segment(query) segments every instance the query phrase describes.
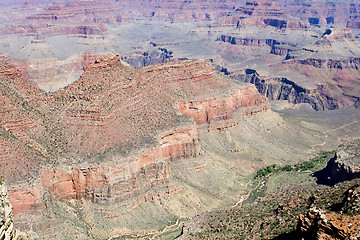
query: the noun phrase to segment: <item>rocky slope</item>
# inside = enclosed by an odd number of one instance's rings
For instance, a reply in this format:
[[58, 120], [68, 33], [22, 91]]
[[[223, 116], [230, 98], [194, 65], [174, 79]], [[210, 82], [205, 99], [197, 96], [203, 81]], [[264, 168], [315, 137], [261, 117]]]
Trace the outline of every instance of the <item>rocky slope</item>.
[[[228, 239], [356, 239], [359, 231], [359, 179], [339, 183], [334, 187], [316, 184], [310, 173], [322, 167], [322, 163], [301, 173], [301, 171], [293, 172], [289, 170], [282, 172], [275, 172], [259, 181], [254, 192], [248, 194], [248, 199], [242, 203], [241, 207], [236, 205], [231, 208], [200, 214], [190, 221], [186, 222], [183, 228], [183, 234], [179, 239], [217, 239], [221, 238]], [[356, 141], [348, 144], [357, 148]], [[340, 148], [337, 152], [343, 152]], [[275, 183], [276, 189], [272, 188]], [[255, 202], [251, 203], [256, 198]]]
[[22, 179], [28, 179], [30, 172], [37, 172], [39, 168], [39, 164], [43, 163], [46, 152], [44, 148], [38, 141], [31, 136], [34, 134], [42, 134], [45, 129], [41, 125], [41, 113], [33, 110], [34, 105], [30, 102], [36, 99], [42, 99], [41, 91], [24, 80], [20, 76], [20, 70], [14, 66], [7, 63], [4, 57], [1, 61], [1, 73], [0, 77], [1, 81], [0, 86], [2, 95], [1, 96], [0, 108], [1, 116], [0, 118], [1, 124], [0, 130], [1, 156], [2, 163], [0, 167], [3, 176], [9, 184]]
[[299, 217], [298, 223], [296, 229], [296, 235], [298, 239], [356, 239], [359, 231], [360, 226], [358, 224], [358, 220], [360, 216], [345, 216], [338, 214], [329, 212], [325, 212], [319, 209], [312, 208], [304, 214]]
[[281, 187], [277, 192], [272, 192], [252, 205], [237, 207], [200, 214], [190, 222], [185, 223], [183, 236], [179, 239], [217, 239], [221, 238], [226, 239], [356, 239], [359, 229], [358, 221], [359, 215], [350, 216], [343, 213], [332, 211], [331, 207], [341, 202], [346, 189], [359, 182], [354, 180], [353, 182], [340, 184], [337, 189], [316, 185], [309, 185], [305, 184], [301, 186], [290, 185]]
[[300, 239], [311, 239], [315, 238], [320, 239], [357, 239], [360, 227], [358, 223], [359, 215], [359, 185], [356, 184], [345, 192], [342, 202], [332, 208], [338, 212], [326, 210], [328, 211], [323, 211], [320, 209], [312, 208], [303, 215], [300, 216], [297, 225], [296, 230], [294, 234]]

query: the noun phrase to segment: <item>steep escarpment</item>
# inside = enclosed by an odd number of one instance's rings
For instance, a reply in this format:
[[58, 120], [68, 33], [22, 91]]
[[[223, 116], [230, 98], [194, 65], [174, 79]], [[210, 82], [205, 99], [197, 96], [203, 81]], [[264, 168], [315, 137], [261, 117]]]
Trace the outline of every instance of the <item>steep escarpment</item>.
[[352, 69], [359, 70], [359, 60], [358, 56], [359, 46], [359, 42], [355, 39], [353, 31], [347, 28], [329, 28], [324, 31], [322, 35], [317, 38], [311, 45], [306, 46], [302, 49], [296, 49], [295, 51], [291, 51], [286, 57], [286, 59], [294, 59], [287, 62], [289, 64], [298, 64], [309, 65], [318, 68], [323, 68]]
[[203, 20], [208, 20], [215, 19], [222, 16], [226, 16], [227, 12], [235, 8], [233, 7], [239, 4], [237, 1], [232, 0], [220, 2], [216, 1], [196, 1], [173, 1], [169, 2], [159, 1], [134, 1], [130, 2], [118, 1], [117, 5], [123, 9], [130, 9], [136, 13], [136, 17], [140, 19], [148, 18], [153, 19], [170, 19], [176, 22], [179, 21], [187, 21], [196, 19]]
[[289, 41], [283, 41], [269, 38], [267, 39], [248, 36], [249, 37], [241, 37], [225, 35], [222, 35], [216, 39], [216, 41], [220, 41], [226, 43], [230, 43], [231, 45], [244, 47], [245, 48], [258, 48], [265, 52], [267, 51], [267, 54], [277, 55], [279, 56], [283, 56], [284, 58], [288, 56], [290, 52], [294, 50], [297, 44]]
[[[101, 19], [104, 13], [109, 14], [108, 21], [115, 20], [115, 10], [110, 2], [105, 1], [88, 1], [85, 3], [82, 1], [73, 1], [75, 2], [61, 3], [62, 2], [55, 3], [51, 6], [46, 8], [42, 13], [38, 13], [27, 17], [27, 20], [32, 23], [38, 24], [39, 26], [46, 21], [49, 21], [53, 23], [63, 23], [66, 21], [79, 21], [86, 23], [101, 22]], [[91, 30], [91, 27], [83, 26], [83, 31], [87, 28]]]
[[300, 20], [293, 17], [288, 13], [287, 9], [279, 5], [278, 2], [261, 0], [259, 1], [246, 1], [246, 3], [237, 8], [228, 18], [233, 18], [233, 23], [236, 18], [237, 22], [236, 24], [237, 28], [243, 28], [247, 25], [262, 27], [264, 28], [270, 26], [279, 29], [283, 29], [287, 28], [292, 29], [299, 29], [306, 30], [309, 28], [309, 24], [305, 21]]
[[[213, 122], [223, 121], [234, 120], [229, 122], [229, 126], [237, 125], [237, 119], [239, 119], [239, 116], [235, 117], [238, 110], [241, 109], [243, 115], [250, 115], [265, 111], [269, 109], [269, 105], [266, 99], [261, 96], [257, 94], [257, 90], [252, 85], [242, 89], [237, 90], [229, 96], [213, 98], [201, 100], [190, 100], [183, 102], [179, 103], [178, 107], [179, 111], [185, 115], [191, 116], [198, 125], [209, 124], [210, 127]], [[220, 130], [227, 127], [223, 126], [218, 129]], [[217, 128], [213, 126], [212, 129]]]
[[[145, 144], [151, 143], [155, 132], [161, 129], [170, 129], [183, 122], [190, 122], [185, 118], [177, 114], [174, 105], [179, 101], [201, 95], [207, 98], [217, 94], [220, 90], [228, 88], [227, 92], [237, 87], [228, 81], [222, 81], [215, 73], [214, 68], [202, 61], [175, 61], [160, 65], [152, 65], [136, 71], [121, 64], [119, 58], [103, 61], [99, 60], [85, 69], [85, 73], [77, 82], [54, 94], [53, 108], [57, 107], [60, 111], [51, 116], [55, 121], [65, 125], [67, 130], [62, 136], [71, 141], [67, 145], [69, 154], [86, 154], [105, 151], [105, 149], [119, 147], [126, 152], [134, 143]], [[116, 126], [128, 126], [125, 130]], [[204, 89], [209, 89], [209, 93], [205, 93]], [[94, 141], [95, 137], [102, 141]]]
[[[80, 78], [70, 85], [53, 93], [46, 93], [27, 83], [18, 75], [4, 73], [2, 85], [12, 92], [3, 94], [3, 117], [1, 123], [5, 142], [0, 147], [5, 150], [1, 160], [8, 163], [2, 166], [5, 173], [15, 172], [29, 178], [26, 183], [19, 178], [14, 178], [9, 174], [4, 174], [4, 178], [11, 180], [10, 198], [17, 216], [26, 216], [39, 210], [54, 211], [54, 213], [37, 216], [39, 226], [53, 226], [45, 220], [57, 214], [57, 206], [49, 203], [56, 201], [77, 201], [82, 204], [105, 204], [118, 207], [121, 202], [120, 211], [129, 211], [149, 202], [172, 198], [185, 189], [178, 181], [171, 166], [182, 159], [196, 159], [202, 157], [203, 149], [199, 129], [206, 129], [220, 131], [236, 126], [240, 120], [254, 114], [268, 111], [269, 107], [266, 99], [259, 94], [253, 85], [235, 83], [230, 79], [217, 74], [214, 67], [204, 61], [176, 61], [134, 69], [121, 64], [120, 55], [90, 58]], [[34, 168], [19, 169], [20, 165], [16, 163], [21, 160], [23, 165], [38, 166]], [[10, 151], [16, 142], [23, 146], [15, 151]], [[198, 110], [188, 107], [191, 102]], [[42, 163], [30, 164], [33, 159]], [[90, 212], [84, 210], [86, 214], [92, 214], [98, 211]], [[195, 163], [196, 168], [202, 168]], [[15, 157], [9, 158], [10, 153]], [[21, 89], [19, 83], [24, 84]], [[22, 227], [26, 229], [26, 223]]]
[[[220, 117], [216, 120], [229, 120], [238, 109], [252, 106], [256, 107], [267, 102], [252, 88], [234, 84], [230, 81], [223, 81], [221, 77], [216, 75], [213, 67], [203, 61], [177, 61], [159, 65], [148, 66], [137, 71], [121, 64], [120, 56], [98, 58], [84, 68], [84, 73], [79, 80], [67, 87], [52, 94], [46, 94], [28, 84], [28, 89], [26, 83], [22, 91], [17, 84], [22, 81], [19, 77], [13, 78], [14, 84], [3, 84], [4, 88], [10, 88], [15, 94], [4, 94], [4, 113], [1, 126], [8, 132], [14, 135], [13, 141], [19, 140], [29, 148], [33, 149], [46, 158], [55, 159], [66, 156], [85, 156], [102, 152], [111, 148], [120, 148], [123, 153], [131, 151], [131, 146], [135, 143], [141, 145], [154, 143], [158, 141], [153, 139], [160, 129], [167, 130], [173, 129], [184, 124], [191, 124], [190, 119], [178, 115], [175, 105], [183, 99], [197, 99], [201, 96], [216, 105], [218, 101], [230, 106], [219, 111], [226, 111], [224, 119]], [[225, 92], [225, 98], [217, 99], [217, 95]], [[116, 126], [128, 126], [125, 130]], [[4, 77], [4, 82], [10, 79]]]
[[352, 25], [355, 29], [359, 13], [359, 6], [357, 2], [340, 2], [316, 1], [305, 1], [300, 3], [296, 1], [280, 1], [280, 4], [287, 7], [288, 11], [294, 16], [300, 17], [301, 19], [306, 20], [312, 25], [318, 26], [323, 25], [346, 24], [349, 26]]
[[[156, 239], [171, 228], [181, 229], [181, 218], [189, 218], [214, 209], [240, 205], [251, 189], [252, 172], [271, 164], [287, 164], [300, 162], [315, 151], [337, 145], [337, 140], [356, 134], [356, 124], [352, 125], [344, 119], [336, 118], [336, 123], [323, 121], [320, 125], [317, 117], [290, 124], [276, 113], [270, 111], [265, 95], [272, 99], [285, 99], [295, 103], [308, 102], [317, 110], [358, 106], [357, 63], [334, 62], [355, 60], [357, 46], [344, 30], [344, 39], [335, 39], [333, 27], [324, 33], [315, 27], [317, 20], [291, 17], [278, 3], [267, 1], [207, 1], [154, 1], [58, 1], [41, 9], [29, 3], [14, 11], [13, 15], [22, 25], [9, 24], [0, 28], [6, 35], [1, 41], [0, 47], [19, 58], [29, 58], [27, 73], [9, 65], [2, 71], [0, 115], [0, 168], [10, 185], [9, 193], [20, 228], [46, 239], [64, 239], [70, 233], [83, 239], [92, 238], [140, 237]], [[283, 215], [310, 197], [309, 195], [292, 202], [283, 196], [282, 203], [271, 205], [269, 215], [276, 210], [275, 224], [258, 224], [258, 216], [251, 216], [251, 221], [239, 223], [244, 230], [226, 235], [229, 239], [240, 233], [255, 236], [260, 229], [274, 229], [278, 226], [285, 227], [294, 215], [284, 219]], [[261, 77], [251, 72], [237, 81], [218, 75], [210, 64], [203, 61], [169, 61], [175, 58], [184, 59], [188, 58], [213, 59], [215, 63], [233, 70], [252, 68], [267, 76]], [[117, 52], [124, 56], [106, 56], [85, 53], [89, 49], [99, 52]], [[329, 61], [313, 65], [306, 63], [312, 59]], [[28, 83], [24, 77], [47, 91], [42, 91]], [[222, 231], [222, 222], [210, 231]], [[343, 134], [329, 141], [331, 135], [342, 131]], [[25, 12], [23, 25], [18, 12]], [[137, 68], [128, 67], [122, 60]]]
[[[153, 195], [152, 190], [157, 189], [156, 192], [160, 194], [175, 192], [177, 188], [169, 187], [169, 181], [171, 176], [171, 172], [169, 168], [169, 162], [175, 161], [180, 158], [198, 157], [202, 152], [199, 138], [195, 126], [189, 127], [184, 127], [162, 133], [158, 139], [160, 145], [141, 154], [136, 158], [130, 157], [121, 159], [117, 162], [109, 162], [91, 165], [85, 163], [70, 168], [63, 166], [45, 169], [41, 175], [41, 183], [31, 188], [24, 189], [11, 191], [11, 195], [14, 201], [14, 206], [17, 212], [22, 211], [30, 210], [34, 207], [41, 208], [41, 201], [40, 196], [48, 191], [57, 199], [86, 199], [96, 203], [111, 203], [122, 202], [126, 200], [133, 199], [132, 203], [140, 203]], [[39, 196], [34, 198], [28, 198], [29, 192], [34, 196]]]
[[360, 68], [359, 64], [360, 62], [360, 58], [350, 58], [348, 59], [343, 60], [323, 59], [314, 59], [298, 60], [297, 62], [300, 64], [313, 66], [317, 68], [334, 68], [341, 69], [350, 68], [358, 70]]
[[236, 45], [254, 46], [261, 47], [267, 45], [271, 47], [276, 47], [276, 45], [285, 45], [294, 47], [296, 45], [295, 44], [284, 42], [280, 42], [274, 39], [263, 39], [243, 38], [239, 38], [228, 36], [222, 35], [216, 40], [230, 43]]
[[[44, 27], [44, 23], [51, 22], [53, 27], [62, 26], [66, 21], [75, 22], [82, 22], [84, 27], [90, 28], [96, 24], [109, 23], [128, 23], [130, 19], [139, 20], [150, 19], [157, 20], [161, 20], [165, 19], [174, 21], [203, 20], [211, 20], [221, 16], [225, 16], [228, 11], [233, 10], [238, 1], [231, 0], [222, 2], [212, 1], [187, 1], [189, 2], [177, 1], [168, 2], [160, 1], [109, 1], [93, 1], [82, 2], [84, 1], [62, 2], [60, 1], [48, 6], [48, 4], [43, 4], [44, 10], [30, 16], [26, 16], [26, 20], [30, 22], [38, 30]], [[28, 11], [32, 7], [24, 5], [23, 8]]]
[[[214, 67], [203, 61], [175, 61], [134, 69], [123, 65], [119, 55], [96, 58], [87, 65], [81, 78], [65, 88], [54, 93], [34, 92], [38, 94], [23, 93], [24, 99], [29, 99], [28, 117], [38, 117], [42, 135], [35, 135], [32, 130], [27, 130], [29, 139], [33, 139], [46, 150], [42, 156], [47, 162], [39, 164], [42, 168], [30, 172], [31, 178], [26, 182], [17, 180], [12, 183], [9, 195], [14, 207], [15, 217], [21, 229], [28, 231], [33, 228], [41, 237], [66, 236], [65, 228], [83, 236], [109, 237], [139, 234], [149, 236], [160, 233], [155, 229], [163, 228], [171, 222], [175, 224], [178, 218], [195, 216], [198, 212], [231, 205], [238, 201], [239, 193], [246, 194], [246, 177], [256, 169], [269, 162], [280, 162], [288, 156], [297, 159], [308, 154], [309, 146], [301, 139], [304, 135], [315, 145], [321, 145], [323, 138], [314, 135], [314, 130], [307, 129], [303, 136], [297, 136], [298, 126], [287, 126], [279, 115], [270, 111], [266, 98], [260, 95], [254, 86], [247, 83], [234, 82], [229, 78], [217, 74]], [[285, 151], [283, 145], [298, 137], [298, 141]], [[279, 145], [274, 151], [272, 144], [274, 138]], [[7, 115], [7, 122], [19, 115]], [[267, 149], [272, 151], [260, 151], [256, 148]], [[9, 85], [17, 93], [16, 86]], [[251, 139], [250, 144], [244, 139]], [[6, 95], [10, 100], [12, 95]], [[295, 127], [295, 133], [290, 132]]]
[[[214, 43], [208, 44], [219, 52], [223, 60], [227, 62], [227, 72], [240, 80], [254, 83], [261, 93], [273, 100], [284, 99], [294, 103], [309, 102], [314, 109], [321, 110], [341, 108], [358, 107], [360, 102], [358, 57], [360, 46], [351, 29], [330, 27], [320, 33], [306, 32], [293, 30], [270, 34], [260, 30], [260, 26], [254, 27], [251, 34], [246, 32], [244, 25], [241, 31], [234, 30], [229, 34], [221, 34]], [[244, 77], [236, 76], [240, 69], [248, 68], [256, 70], [262, 74], [261, 79], [241, 79]], [[248, 19], [255, 18], [251, 14]], [[222, 62], [220, 65], [225, 66]]]
[[318, 178], [318, 182], [324, 184], [330, 185], [334, 185], [338, 183], [360, 177], [359, 164], [359, 140], [354, 140], [343, 144], [341, 148], [337, 151], [334, 157], [330, 160], [325, 168], [317, 173], [316, 174]]
[[232, 77], [241, 81], [253, 83], [261, 94], [265, 96], [271, 100], [287, 100], [292, 103], [308, 103], [316, 110], [330, 110], [345, 107], [340, 100], [327, 95], [325, 90], [321, 85], [316, 89], [307, 89], [286, 78], [261, 78], [255, 70], [247, 69], [245, 74], [233, 75]]

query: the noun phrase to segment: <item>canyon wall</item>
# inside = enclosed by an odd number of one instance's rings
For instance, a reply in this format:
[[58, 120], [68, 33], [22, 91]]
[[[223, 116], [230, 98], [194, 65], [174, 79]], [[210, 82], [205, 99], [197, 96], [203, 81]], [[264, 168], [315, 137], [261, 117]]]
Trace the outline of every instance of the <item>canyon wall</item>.
[[280, 5], [286, 7], [291, 15], [296, 16], [304, 20], [307, 20], [310, 24], [315, 26], [324, 25], [345, 24], [349, 26], [349, 27], [358, 28], [357, 24], [357, 20], [359, 15], [359, 3], [355, 1], [356, 2], [340, 2], [316, 1], [305, 1], [300, 3], [296, 1], [279, 1]]
[[247, 82], [255, 84], [256, 88], [262, 95], [267, 97], [270, 100], [287, 100], [292, 103], [309, 103], [313, 109], [318, 110], [331, 110], [339, 108], [356, 107], [358, 106], [358, 99], [344, 96], [340, 97], [333, 97], [328, 94], [328, 91], [325, 86], [318, 86], [314, 89], [308, 89], [305, 87], [300, 86], [296, 83], [286, 78], [275, 78], [277, 77], [261, 78], [255, 70], [247, 69], [245, 74], [240, 74], [231, 76], [240, 81]]
[[236, 124], [236, 121], [239, 117], [240, 116], [234, 117], [239, 109], [241, 109], [243, 115], [251, 115], [260, 112], [265, 111], [269, 109], [269, 105], [266, 98], [259, 95], [258, 92], [254, 86], [249, 86], [244, 88], [237, 90], [228, 96], [224, 98], [225, 97], [217, 97], [208, 99], [200, 100], [190, 100], [183, 102], [179, 103], [178, 108], [181, 113], [185, 115], [189, 116], [193, 118], [197, 125], [210, 124], [215, 122], [231, 120], [235, 120], [232, 124]]
[[[98, 204], [116, 204], [120, 202], [131, 208], [160, 196], [170, 196], [181, 191], [182, 187], [174, 182], [174, 175], [169, 165], [181, 159], [197, 158], [203, 154], [201, 142], [198, 132], [198, 128], [220, 131], [236, 126], [241, 118], [269, 110], [268, 101], [252, 85], [235, 83], [230, 79], [217, 74], [214, 67], [204, 61], [174, 61], [135, 69], [128, 67], [121, 63], [119, 55], [89, 58], [82, 75], [78, 80], [66, 87], [53, 93], [46, 93], [33, 86], [23, 83], [24, 88], [18, 89], [19, 85], [23, 80], [19, 74], [4, 74], [3, 79], [9, 83], [2, 85], [5, 89], [10, 89], [12, 94], [3, 94], [3, 118], [1, 124], [3, 131], [4, 144], [0, 145], [3, 149], [12, 154], [13, 158], [3, 154], [1, 160], [9, 164], [2, 165], [4, 172], [19, 172], [19, 179], [5, 174], [5, 179], [12, 179], [9, 195], [16, 214], [24, 214], [49, 208], [43, 196], [47, 195], [56, 200], [85, 200]], [[19, 159], [30, 166], [39, 166], [35, 169], [29, 168], [20, 172], [17, 163]], [[11, 151], [11, 144], [20, 144], [24, 150]], [[20, 175], [26, 176], [30, 184], [21, 179]], [[42, 164], [29, 164], [32, 159]]]
[[[115, 203], [121, 201], [125, 202], [132, 199], [128, 205], [136, 206], [142, 202], [154, 198], [152, 190], [156, 189], [156, 194], [175, 194], [182, 189], [169, 183], [173, 176], [168, 164], [182, 158], [193, 158], [202, 154], [201, 140], [197, 132], [197, 126], [209, 125], [209, 130], [222, 130], [235, 126], [241, 118], [270, 109], [266, 99], [260, 96], [254, 86], [247, 86], [226, 97], [214, 98], [195, 101], [198, 105], [204, 106], [204, 112], [199, 115], [191, 113], [192, 108], [186, 108], [190, 103], [183, 102], [179, 103], [178, 108], [185, 115], [193, 117], [196, 124], [180, 127], [160, 133], [157, 137], [157, 145], [141, 154], [136, 158], [129, 157], [113, 161], [88, 166], [89, 164], [68, 167], [46, 168], [41, 172], [41, 180], [39, 184], [30, 187], [9, 191], [16, 213], [24, 212], [44, 208], [41, 196], [49, 191], [56, 199], [86, 199], [96, 203]], [[207, 115], [208, 121], [203, 121], [203, 115]], [[236, 114], [237, 110], [241, 113]]]
[[344, 69], [346, 68], [359, 70], [360, 68], [360, 58], [351, 58], [343, 60], [323, 59], [313, 59], [309, 58], [311, 59], [301, 60], [290, 60], [294, 63], [289, 62], [288, 64], [295, 64], [297, 63], [305, 65], [309, 65], [313, 66], [317, 68], [329, 68]]

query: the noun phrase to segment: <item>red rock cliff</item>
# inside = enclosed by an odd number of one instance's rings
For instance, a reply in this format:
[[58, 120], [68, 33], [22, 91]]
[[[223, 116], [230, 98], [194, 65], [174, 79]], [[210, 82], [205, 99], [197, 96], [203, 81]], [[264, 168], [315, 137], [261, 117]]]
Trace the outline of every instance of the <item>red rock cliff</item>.
[[[198, 125], [207, 123], [209, 124], [215, 121], [226, 120], [232, 119], [234, 115], [238, 109], [243, 108], [245, 111], [245, 114], [252, 114], [253, 112], [245, 110], [247, 107], [255, 106], [259, 107], [259, 111], [263, 111], [259, 106], [267, 104], [267, 99], [263, 97], [258, 93], [257, 89], [253, 86], [249, 86], [244, 88], [235, 90], [233, 93], [228, 96], [224, 97], [217, 97], [201, 100], [190, 101], [186, 101], [179, 103], [178, 107], [179, 111], [185, 115], [191, 116]], [[267, 109], [268, 109], [268, 106], [263, 106]]]
[[[260, 96], [253, 86], [236, 84], [229, 79], [216, 74], [213, 66], [203, 61], [176, 61], [157, 65], [153, 65], [137, 70], [124, 66], [118, 56], [91, 59], [80, 79], [69, 86], [52, 94], [17, 89], [19, 84], [9, 85], [15, 93], [20, 93], [29, 105], [25, 116], [17, 119], [18, 114], [9, 114], [1, 124], [4, 129], [14, 133], [14, 141], [20, 141], [27, 148], [36, 149], [42, 158], [60, 162], [56, 168], [50, 164], [44, 164], [39, 174], [33, 177], [36, 183], [30, 186], [13, 187], [9, 194], [16, 213], [43, 208], [42, 195], [47, 192], [57, 199], [86, 199], [96, 202], [110, 202], [133, 200], [137, 203], [151, 199], [154, 194], [170, 194], [178, 191], [180, 187], [169, 184], [172, 175], [169, 163], [181, 158], [192, 158], [201, 154], [201, 140], [197, 132], [198, 125], [207, 125], [218, 124], [226, 126], [217, 130], [233, 126], [240, 117], [267, 110], [268, 106], [266, 99]], [[114, 150], [114, 157], [109, 155], [100, 161], [94, 154], [101, 154], [110, 149]], [[4, 102], [7, 107], [13, 102], [12, 95], [8, 95]], [[22, 113], [24, 104], [20, 101], [15, 108]], [[91, 164], [83, 159], [87, 156], [95, 160]], [[121, 158], [115, 154], [120, 151], [126, 155]], [[70, 163], [66, 159], [77, 159], [78, 163]], [[31, 156], [24, 153], [23, 159]], [[9, 146], [4, 143], [1, 147]], [[8, 169], [5, 165], [4, 172]]]

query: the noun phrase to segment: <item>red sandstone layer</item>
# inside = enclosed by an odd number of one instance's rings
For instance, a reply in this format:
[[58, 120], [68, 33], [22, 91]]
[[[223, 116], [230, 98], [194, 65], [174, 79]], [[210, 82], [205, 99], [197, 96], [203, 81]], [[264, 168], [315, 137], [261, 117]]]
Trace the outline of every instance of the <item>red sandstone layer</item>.
[[[238, 85], [215, 73], [214, 67], [203, 61], [176, 61], [157, 65], [153, 65], [137, 70], [122, 65], [118, 55], [90, 60], [81, 78], [67, 87], [52, 94], [43, 92], [22, 81], [19, 75], [4, 70], [2, 86], [3, 90], [10, 89], [13, 94], [5, 94], [2, 101], [4, 114], [1, 123], [4, 133], [11, 133], [0, 147], [5, 150], [17, 142], [27, 151], [13, 151], [13, 158], [3, 155], [1, 160], [9, 163], [2, 168], [5, 173], [17, 170], [10, 167], [21, 155], [24, 162], [49, 160], [54, 161], [65, 158], [81, 159], [113, 149], [120, 150], [131, 156], [89, 164], [82, 160], [77, 164], [63, 165], [54, 168], [51, 164], [43, 164], [42, 170], [32, 178], [37, 184], [12, 189], [9, 194], [16, 213], [44, 207], [41, 196], [47, 192], [57, 199], [88, 199], [94, 202], [113, 201], [124, 201], [132, 197], [139, 203], [152, 197], [149, 190], [156, 188], [158, 192], [169, 194], [179, 191], [178, 187], [169, 185], [169, 180], [172, 176], [168, 163], [181, 158], [197, 157], [201, 152], [201, 143], [197, 131], [197, 125], [208, 125], [219, 130], [236, 125], [236, 122], [240, 117], [269, 109], [266, 100], [256, 90], [254, 86]], [[190, 119], [180, 115], [179, 110], [183, 114], [194, 118], [194, 123]], [[137, 151], [134, 146], [146, 145]], [[5, 178], [12, 177], [6, 174]]]

